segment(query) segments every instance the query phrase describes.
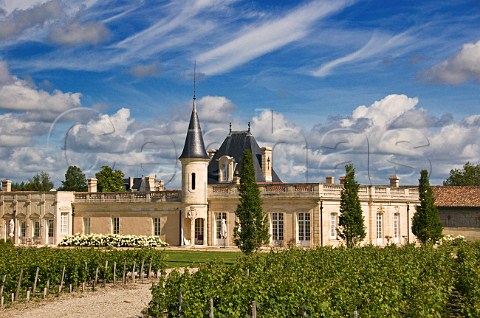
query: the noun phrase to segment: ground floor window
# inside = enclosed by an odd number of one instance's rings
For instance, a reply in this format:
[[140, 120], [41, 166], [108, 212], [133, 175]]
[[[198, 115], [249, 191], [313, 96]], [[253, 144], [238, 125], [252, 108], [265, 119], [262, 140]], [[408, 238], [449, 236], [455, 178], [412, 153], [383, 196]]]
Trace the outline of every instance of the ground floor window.
[[274, 243], [279, 244], [283, 243], [284, 237], [284, 214], [282, 213], [272, 213], [272, 238], [274, 242]]
[[35, 222], [34, 220], [33, 238], [39, 238], [40, 236], [40, 221], [36, 220]]
[[27, 225], [26, 221], [21, 221], [20, 224], [20, 237], [23, 239], [25, 239], [26, 235], [26, 229]]
[[112, 224], [113, 234], [119, 234], [120, 232], [120, 224], [119, 219], [118, 217], [114, 217], [113, 219], [112, 217]]
[[153, 221], [154, 236], [160, 236], [161, 224], [161, 219], [159, 218], [154, 218]]
[[298, 213], [298, 237], [299, 241], [310, 241], [310, 213]]
[[335, 213], [331, 213], [330, 216], [330, 237], [332, 238], [336, 238], [337, 236], [337, 214]]
[[47, 221], [47, 230], [48, 244], [53, 244], [54, 232], [54, 220], [50, 219], [48, 220]]
[[399, 243], [400, 241], [400, 215], [399, 213], [395, 213], [394, 216], [393, 223], [394, 237], [395, 243]]
[[83, 224], [84, 230], [83, 232], [86, 236], [87, 235], [91, 234], [91, 219], [89, 218], [83, 218]]
[[68, 234], [68, 213], [61, 212], [60, 225], [60, 233], [63, 234]]
[[377, 213], [376, 224], [377, 236], [377, 240], [381, 241], [383, 236], [383, 228], [382, 230], [383, 223], [383, 214], [381, 213]]
[[203, 245], [204, 241], [204, 219], [200, 218], [196, 219], [195, 220], [195, 241], [195, 245]]
[[222, 220], [225, 220], [225, 225], [226, 223], [227, 217], [227, 213], [225, 212], [217, 212], [219, 213], [215, 213], [215, 220], [216, 230], [215, 228], [216, 235], [216, 239], [220, 239], [224, 238], [222, 236], [221, 230], [222, 232]]

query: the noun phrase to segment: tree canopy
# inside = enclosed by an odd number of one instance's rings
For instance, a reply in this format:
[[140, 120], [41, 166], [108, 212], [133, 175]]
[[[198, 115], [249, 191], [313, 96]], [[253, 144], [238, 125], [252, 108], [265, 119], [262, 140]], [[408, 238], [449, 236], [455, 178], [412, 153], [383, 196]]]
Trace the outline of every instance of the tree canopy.
[[467, 161], [464, 165], [462, 169], [454, 169], [450, 170], [450, 174], [448, 178], [443, 182], [443, 185], [448, 186], [480, 186], [480, 164], [474, 165]]
[[362, 211], [358, 194], [359, 185], [355, 180], [355, 170], [352, 164], [348, 164], [345, 166], [346, 174], [341, 194], [340, 209], [339, 224], [338, 233], [339, 237], [345, 240], [347, 247], [352, 248], [362, 241], [366, 236], [366, 232], [364, 222], [364, 217]]
[[239, 196], [240, 194], [240, 201], [235, 212], [239, 222], [235, 224], [234, 233], [234, 241], [243, 253], [248, 254], [256, 251], [264, 244], [268, 243], [269, 238], [268, 227], [268, 220], [267, 216], [263, 211], [261, 205], [260, 192], [255, 181], [255, 175], [252, 152], [250, 150], [246, 150], [243, 155], [241, 162], [240, 183]]
[[422, 170], [419, 182], [419, 195], [420, 205], [416, 205], [416, 211], [413, 217], [412, 224], [412, 232], [423, 244], [430, 240], [435, 242], [441, 238], [443, 228], [440, 222], [438, 211], [435, 205], [435, 199], [433, 195], [431, 187], [429, 183], [428, 172], [427, 170]]
[[54, 186], [53, 182], [51, 181], [48, 172], [43, 172], [38, 173], [31, 178], [27, 183], [22, 182], [20, 183], [12, 183], [12, 191], [50, 191]]
[[70, 191], [83, 192], [87, 191], [87, 181], [85, 175], [79, 167], [75, 166], [69, 166], [65, 174], [65, 179], [62, 183], [62, 187], [57, 190], [66, 191]]
[[125, 192], [123, 177], [124, 179], [124, 173], [120, 170], [114, 170], [108, 166], [102, 166], [101, 171], [97, 172], [95, 176], [96, 176], [97, 180], [97, 185], [99, 192]]

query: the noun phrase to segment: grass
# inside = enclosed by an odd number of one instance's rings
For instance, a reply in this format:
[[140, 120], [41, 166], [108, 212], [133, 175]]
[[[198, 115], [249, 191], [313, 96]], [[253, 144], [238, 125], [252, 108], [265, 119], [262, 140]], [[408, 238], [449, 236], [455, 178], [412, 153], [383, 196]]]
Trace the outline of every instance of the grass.
[[165, 249], [163, 252], [165, 256], [167, 267], [175, 267], [198, 266], [199, 264], [203, 264], [213, 260], [220, 260], [228, 264], [233, 264], [242, 254], [241, 252], [219, 251], [191, 251], [173, 250]]

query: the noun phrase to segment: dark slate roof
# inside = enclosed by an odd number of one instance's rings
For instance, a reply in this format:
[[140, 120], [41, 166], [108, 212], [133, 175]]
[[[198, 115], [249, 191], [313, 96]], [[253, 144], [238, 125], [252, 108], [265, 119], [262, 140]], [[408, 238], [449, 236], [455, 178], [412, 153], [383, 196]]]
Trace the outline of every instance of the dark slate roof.
[[480, 186], [432, 186], [432, 191], [435, 198], [435, 205], [439, 207], [480, 207]]
[[130, 179], [128, 178], [123, 179], [124, 183], [125, 190], [128, 191], [139, 191], [141, 187], [141, 185], [143, 178], [139, 177], [135, 177], [137, 178], [133, 178], [133, 185], [130, 189]]
[[187, 158], [196, 158], [209, 159], [208, 155], [205, 149], [203, 138], [200, 125], [197, 114], [195, 104], [195, 98], [194, 100], [194, 105], [191, 116], [184, 147], [181, 155], [178, 159]]
[[[218, 159], [225, 155], [233, 157], [238, 164], [235, 169], [234, 175], [241, 170], [241, 159], [245, 150], [250, 149], [253, 155], [253, 160], [255, 172], [255, 182], [265, 182], [262, 172], [261, 165], [262, 161], [261, 150], [255, 139], [251, 133], [247, 131], [231, 131], [222, 144], [210, 162], [208, 168], [208, 184], [214, 184], [219, 183], [218, 180], [219, 170]], [[272, 182], [282, 182], [276, 173], [272, 167]]]

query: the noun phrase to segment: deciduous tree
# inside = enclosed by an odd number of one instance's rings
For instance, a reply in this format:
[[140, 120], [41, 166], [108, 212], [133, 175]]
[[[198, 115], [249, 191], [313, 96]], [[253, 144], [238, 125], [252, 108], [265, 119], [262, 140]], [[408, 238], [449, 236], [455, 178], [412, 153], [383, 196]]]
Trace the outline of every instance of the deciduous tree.
[[450, 170], [450, 175], [443, 183], [443, 185], [448, 186], [480, 186], [480, 164], [474, 165], [469, 162], [466, 162], [462, 169], [454, 169]]
[[59, 190], [64, 191], [70, 191], [83, 192], [87, 191], [87, 181], [85, 175], [79, 167], [75, 166], [69, 166], [65, 174], [65, 179], [62, 183], [62, 187], [59, 188]]
[[54, 186], [53, 182], [51, 181], [48, 173], [42, 171], [42, 172], [38, 173], [29, 179], [27, 183], [22, 182], [20, 183], [12, 183], [12, 191], [50, 191]]
[[268, 220], [267, 216], [263, 211], [261, 205], [260, 192], [255, 181], [255, 173], [253, 163], [253, 157], [250, 150], [246, 150], [243, 155], [241, 162], [240, 183], [240, 187], [239, 191], [240, 197], [240, 202], [237, 207], [235, 213], [238, 218], [239, 222], [235, 224], [234, 233], [234, 242], [246, 255], [256, 251], [264, 244], [268, 243], [269, 236], [268, 229]]
[[341, 195], [338, 235], [345, 241], [348, 248], [352, 248], [364, 239], [366, 235], [366, 232], [364, 222], [364, 217], [362, 211], [358, 194], [359, 185], [355, 180], [355, 170], [352, 164], [345, 165], [346, 170], [346, 174]]
[[416, 205], [416, 211], [413, 217], [412, 224], [412, 232], [423, 244], [430, 240], [434, 242], [438, 240], [442, 237], [442, 232], [443, 228], [440, 222], [438, 211], [435, 205], [435, 201], [429, 181], [427, 170], [422, 170], [419, 181], [419, 195], [420, 205]]
[[121, 192], [125, 191], [123, 179], [125, 174], [120, 170], [114, 170], [108, 166], [102, 166], [102, 169], [95, 175], [97, 179], [97, 184], [99, 192]]

